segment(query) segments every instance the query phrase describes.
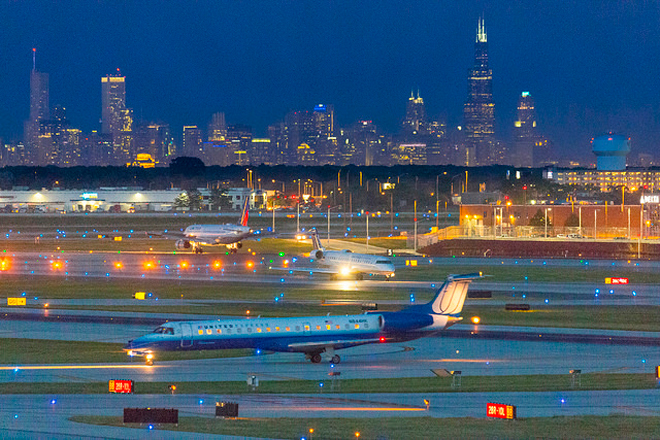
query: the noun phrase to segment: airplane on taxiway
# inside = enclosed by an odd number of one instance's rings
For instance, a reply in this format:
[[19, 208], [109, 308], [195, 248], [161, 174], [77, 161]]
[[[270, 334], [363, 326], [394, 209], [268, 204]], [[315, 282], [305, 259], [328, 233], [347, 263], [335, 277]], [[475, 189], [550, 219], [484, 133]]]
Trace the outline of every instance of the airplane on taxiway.
[[160, 351], [177, 351], [244, 348], [282, 352], [301, 352], [313, 363], [320, 363], [324, 355], [334, 363], [341, 362], [336, 350], [365, 344], [402, 342], [436, 334], [462, 320], [460, 316], [471, 280], [482, 278], [481, 272], [473, 274], [450, 275], [437, 291], [433, 300], [426, 304], [411, 306], [398, 312], [371, 312], [357, 315], [272, 318], [223, 319], [199, 321], [168, 322], [163, 324], [152, 333], [129, 341], [124, 348], [130, 356], [146, 356], [148, 366], [153, 363], [154, 356]]
[[177, 240], [175, 244], [176, 249], [183, 250], [191, 250], [195, 253], [203, 253], [202, 245], [206, 246], [223, 245], [227, 247], [231, 253], [236, 253], [242, 246], [241, 240], [249, 238], [256, 233], [248, 227], [248, 208], [249, 200], [246, 196], [242, 209], [238, 224], [197, 224], [186, 227], [182, 234], [169, 233], [163, 234], [159, 234], [148, 232], [147, 235], [152, 236], [162, 236], [174, 238]]
[[395, 275], [395, 268], [390, 258], [382, 256], [367, 254], [355, 253], [347, 249], [339, 250], [326, 250], [322, 245], [316, 228], [312, 230], [310, 235], [314, 249], [310, 252], [310, 256], [316, 259], [316, 265], [313, 267], [301, 267], [272, 268], [270, 269], [288, 270], [290, 273], [295, 272], [324, 273], [329, 274], [334, 278], [339, 276], [343, 277], [354, 276], [358, 279], [363, 279], [364, 274], [384, 275], [388, 280]]

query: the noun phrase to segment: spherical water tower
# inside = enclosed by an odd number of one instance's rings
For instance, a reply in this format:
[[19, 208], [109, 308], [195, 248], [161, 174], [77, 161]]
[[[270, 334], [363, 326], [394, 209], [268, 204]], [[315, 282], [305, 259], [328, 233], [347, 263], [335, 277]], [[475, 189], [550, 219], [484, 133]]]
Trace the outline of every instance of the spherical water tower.
[[620, 171], [626, 169], [626, 159], [627, 155], [630, 151], [630, 139], [623, 136], [611, 134], [600, 136], [592, 140], [593, 152], [597, 157], [597, 169], [600, 171]]

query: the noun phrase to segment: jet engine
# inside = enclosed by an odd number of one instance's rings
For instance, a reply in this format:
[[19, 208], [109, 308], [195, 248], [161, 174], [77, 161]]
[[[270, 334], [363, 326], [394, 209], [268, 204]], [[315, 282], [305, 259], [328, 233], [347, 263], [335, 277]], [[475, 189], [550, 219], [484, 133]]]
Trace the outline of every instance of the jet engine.
[[176, 249], [182, 250], [183, 249], [189, 249], [191, 248], [191, 244], [189, 241], [185, 240], [177, 240], [175, 244]]
[[315, 256], [317, 260], [319, 260], [323, 258], [324, 254], [323, 255], [323, 250], [319, 249], [317, 251], [316, 249]]

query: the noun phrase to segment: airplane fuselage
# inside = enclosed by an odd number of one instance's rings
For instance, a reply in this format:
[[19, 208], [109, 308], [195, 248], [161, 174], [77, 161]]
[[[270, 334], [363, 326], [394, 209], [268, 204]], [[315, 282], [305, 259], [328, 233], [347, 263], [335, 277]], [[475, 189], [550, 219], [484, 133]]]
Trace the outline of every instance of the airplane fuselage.
[[395, 271], [395, 267], [390, 259], [386, 257], [374, 255], [353, 253], [346, 250], [340, 251], [324, 251], [320, 264], [337, 270], [339, 274], [358, 273], [366, 273], [384, 275], [388, 277], [393, 276]]
[[231, 224], [219, 225], [209, 224], [207, 225], [193, 225], [189, 226], [185, 229], [183, 234], [186, 239], [202, 245], [225, 245], [235, 243], [252, 236], [252, 230], [247, 226], [243, 226]]
[[407, 313], [403, 312], [388, 312], [338, 316], [321, 316], [286, 318], [258, 318], [171, 322], [163, 324], [155, 332], [130, 341], [124, 349], [139, 355], [161, 351], [248, 348], [286, 352], [301, 352], [306, 353], [320, 351], [326, 346], [336, 349], [374, 343], [407, 341], [429, 335], [441, 330], [454, 323], [449, 317], [442, 315]]

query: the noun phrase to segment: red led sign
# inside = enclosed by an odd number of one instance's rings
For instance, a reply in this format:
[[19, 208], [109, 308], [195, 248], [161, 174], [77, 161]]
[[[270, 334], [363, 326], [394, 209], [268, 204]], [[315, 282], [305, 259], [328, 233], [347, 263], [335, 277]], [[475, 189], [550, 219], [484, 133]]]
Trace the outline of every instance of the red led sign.
[[504, 419], [516, 419], [516, 407], [511, 405], [500, 404], [492, 403], [487, 403], [487, 416], [490, 417]]
[[608, 284], [615, 284], [617, 285], [626, 284], [630, 283], [628, 278], [618, 277], [608, 277], [606, 278], [605, 279], [605, 283]]
[[109, 380], [109, 392], [114, 393], [133, 393], [133, 380]]

